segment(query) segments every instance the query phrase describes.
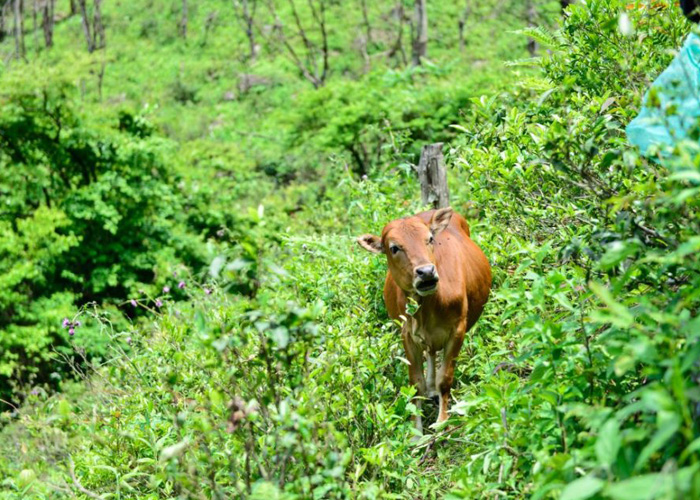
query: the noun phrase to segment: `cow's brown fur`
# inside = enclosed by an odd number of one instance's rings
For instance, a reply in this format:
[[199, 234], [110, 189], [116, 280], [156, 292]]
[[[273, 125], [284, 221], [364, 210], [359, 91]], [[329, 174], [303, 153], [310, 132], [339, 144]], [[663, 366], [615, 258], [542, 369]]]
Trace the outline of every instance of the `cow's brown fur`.
[[[415, 216], [394, 220], [385, 226], [380, 237], [366, 234], [358, 238], [358, 243], [367, 250], [386, 255], [389, 269], [385, 280], [384, 298], [390, 317], [394, 319], [403, 319], [402, 337], [409, 365], [409, 378], [418, 391], [417, 406], [423, 396], [438, 397], [440, 408], [438, 421], [446, 421], [451, 387], [454, 375], [455, 363], [467, 332], [479, 318], [487, 301], [491, 286], [491, 270], [487, 259], [479, 247], [471, 240], [469, 227], [465, 219], [450, 208], [419, 213]], [[430, 269], [432, 263], [437, 270], [437, 289], [426, 293], [420, 291], [421, 282], [417, 269]], [[412, 317], [406, 313], [406, 305], [410, 297], [421, 305]], [[438, 351], [443, 351], [443, 358], [436, 382], [435, 375], [435, 357]], [[427, 359], [427, 378], [423, 373], [424, 352]], [[416, 425], [422, 432], [422, 420], [418, 415]]]

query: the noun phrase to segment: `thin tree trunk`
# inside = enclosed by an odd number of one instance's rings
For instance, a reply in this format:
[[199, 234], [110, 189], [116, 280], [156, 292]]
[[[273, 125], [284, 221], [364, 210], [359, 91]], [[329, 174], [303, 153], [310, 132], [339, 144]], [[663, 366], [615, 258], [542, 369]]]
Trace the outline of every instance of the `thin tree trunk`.
[[[322, 39], [321, 47], [323, 63], [322, 64], [322, 72], [320, 78], [320, 84], [324, 85], [326, 79], [329, 71], [329, 52], [328, 37], [326, 29], [325, 4], [325, 0], [320, 0], [320, 15], [317, 15], [315, 10], [311, 9], [319, 25], [319, 29], [321, 33]], [[311, 1], [309, 5], [313, 5]]]
[[54, 16], [55, 0], [46, 0], [43, 6], [42, 11], [42, 27], [44, 35], [45, 45], [48, 49], [53, 46], [53, 35], [55, 19]]
[[248, 39], [249, 43], [249, 52], [250, 60], [252, 61], [256, 58], [257, 52], [257, 48], [255, 39], [254, 26], [254, 18], [256, 6], [254, 1], [253, 6], [253, 13], [251, 14], [249, 9], [248, 0], [244, 0], [244, 4], [246, 20], [246, 35]]
[[86, 4], [86, 0], [78, 0], [82, 22], [83, 29], [87, 44], [88, 52], [91, 53], [94, 51], [95, 47], [93, 36], [91, 32], [90, 23], [88, 16]]
[[[526, 7], [526, 14], [527, 18], [528, 26], [532, 27], [535, 26], [535, 22], [536, 14], [535, 6], [533, 0], [527, 0]], [[530, 38], [528, 39], [527, 48], [529, 53], [531, 57], [535, 56], [537, 52], [537, 44], [535, 40]]]
[[427, 56], [428, 30], [426, 3], [427, 0], [415, 0], [415, 22], [413, 46], [412, 57], [413, 65], [417, 66], [421, 64], [421, 60]]
[[94, 48], [99, 49], [104, 49], [106, 45], [105, 33], [104, 26], [102, 22], [101, 11], [101, 0], [94, 0], [93, 27], [93, 44]]
[[233, 5], [238, 21], [240, 22], [248, 40], [249, 48], [249, 60], [253, 60], [256, 58], [258, 49], [255, 36], [255, 19], [257, 8], [257, 0], [233, 0]]
[[387, 58], [390, 59], [400, 52], [401, 58], [404, 67], [407, 63], [407, 59], [403, 46], [403, 35], [405, 16], [402, 3], [398, 2], [394, 10], [397, 14], [398, 20], [399, 22], [395, 42], [387, 54]]
[[6, 24], [6, 18], [5, 14], [6, 6], [8, 4], [3, 4], [0, 8], [0, 42], [4, 41], [6, 33], [5, 34]]
[[180, 22], [180, 34], [183, 38], [187, 39], [188, 17], [188, 7], [187, 0], [182, 0], [182, 16]]
[[466, 44], [464, 35], [465, 27], [471, 13], [471, 4], [469, 0], [467, 0], [465, 8], [462, 15], [458, 21], [459, 37], [459, 46], [460, 52], [464, 52]]
[[97, 76], [98, 76], [98, 97], [100, 102], [102, 101], [102, 97], [103, 81], [106, 67], [106, 63], [103, 59], [103, 61], [101, 65], [100, 71]]
[[25, 57], [25, 46], [23, 32], [24, 33], [22, 0], [14, 0], [14, 20], [15, 42], [15, 55], [17, 59], [21, 59]]
[[243, 0], [242, 9], [245, 26], [245, 32], [249, 42], [249, 54], [250, 60], [254, 60], [257, 52], [255, 39], [254, 26], [254, 19], [257, 6], [256, 2], [253, 0], [253, 7], [251, 12], [249, 0]]
[[38, 55], [39, 46], [38, 39], [38, 5], [37, 0], [33, 0], [33, 9], [32, 13], [33, 29], [33, 40], [35, 53]]
[[72, 16], [76, 14], [78, 12], [76, 0], [70, 0], [70, 15]]
[[362, 58], [364, 63], [363, 71], [366, 75], [371, 69], [371, 60], [369, 56], [368, 50], [367, 41], [364, 35], [360, 34], [358, 36], [358, 49]]
[[361, 0], [361, 6], [363, 21], [365, 27], [366, 35], [366, 41], [367, 47], [373, 43], [372, 34], [372, 30], [368, 15], [367, 0]]

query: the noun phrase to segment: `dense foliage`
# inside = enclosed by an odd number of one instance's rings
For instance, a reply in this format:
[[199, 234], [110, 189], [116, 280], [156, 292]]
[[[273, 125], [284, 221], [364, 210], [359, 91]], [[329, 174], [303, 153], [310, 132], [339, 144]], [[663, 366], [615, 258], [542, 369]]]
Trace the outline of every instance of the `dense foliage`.
[[[487, 5], [472, 6], [477, 20], [467, 44], [490, 59], [479, 70], [458, 68], [446, 33], [433, 63], [406, 69], [395, 58], [361, 76], [362, 57], [343, 52], [343, 4], [334, 2], [328, 18], [339, 24], [331, 68], [346, 68], [319, 86], [304, 80], [260, 80], [232, 105], [211, 100], [212, 88], [221, 90], [216, 68], [207, 68], [213, 88], [182, 79], [161, 88], [163, 104], [147, 117], [124, 106], [79, 102], [72, 87], [22, 82], [0, 99], [0, 187], [8, 200], [1, 219], [0, 338], [0, 374], [16, 381], [5, 390], [25, 403], [0, 419], [0, 498], [98, 497], [133, 498], [445, 498], [679, 499], [700, 497], [699, 361], [700, 251], [700, 145], [688, 140], [658, 158], [646, 159], [627, 143], [623, 127], [635, 116], [646, 88], [670, 60], [690, 28], [671, 3], [598, 0], [569, 6], [559, 28], [552, 25], [558, 9], [540, 3], [542, 27], [504, 36], [523, 22]], [[354, 247], [353, 235], [379, 230], [387, 220], [421, 210], [412, 165], [422, 142], [448, 140], [452, 206], [465, 215], [494, 269], [493, 297], [458, 358], [452, 418], [416, 441], [410, 418], [416, 410], [396, 326], [389, 322], [380, 295], [385, 263]], [[241, 65], [273, 71], [284, 53], [272, 45]], [[179, 45], [150, 17], [137, 36], [144, 40], [163, 37], [162, 52]], [[202, 54], [219, 55], [216, 14], [203, 31]], [[453, 7], [434, 8], [437, 33], [459, 14]], [[104, 84], [130, 93], [144, 83], [137, 76]], [[526, 35], [538, 42], [542, 59], [524, 59]], [[217, 123], [190, 130], [187, 125], [218, 114]], [[53, 369], [78, 375], [74, 382], [51, 375]], [[2, 75], [6, 82], [22, 80], [12, 67]], [[39, 59], [32, 64], [60, 68], [63, 62]], [[251, 124], [251, 128], [226, 126], [226, 119]], [[491, 63], [509, 58], [509, 73]], [[375, 6], [368, 14], [378, 23], [382, 12]], [[498, 43], [483, 43], [489, 29]]]
[[[152, 138], [148, 129], [122, 118], [113, 130], [96, 130], [87, 127], [71, 108], [66, 86], [36, 91], [28, 85], [17, 85], [0, 102], [0, 185], [5, 199], [0, 224], [2, 231], [2, 288], [0, 304], [2, 354], [0, 358], [0, 379], [20, 383], [45, 382], [50, 372], [51, 347], [65, 347], [69, 332], [61, 327], [61, 319], [74, 313], [75, 305], [129, 295], [144, 283], [162, 284], [172, 261], [193, 265], [204, 262], [196, 236], [184, 234], [181, 212], [182, 198], [175, 192], [173, 180], [162, 159], [167, 144], [162, 139]], [[0, 396], [8, 399], [7, 389], [2, 388]], [[92, 345], [92, 353], [97, 353], [99, 345]]]

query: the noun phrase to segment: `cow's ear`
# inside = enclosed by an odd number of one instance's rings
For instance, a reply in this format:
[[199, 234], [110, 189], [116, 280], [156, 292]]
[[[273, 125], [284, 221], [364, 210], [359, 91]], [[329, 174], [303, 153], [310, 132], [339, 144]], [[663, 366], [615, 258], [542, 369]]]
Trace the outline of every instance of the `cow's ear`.
[[430, 228], [432, 232], [435, 237], [437, 235], [447, 227], [451, 219], [453, 212], [452, 207], [447, 207], [438, 210], [434, 213], [430, 223]]
[[373, 253], [382, 253], [383, 249], [381, 238], [377, 236], [369, 234], [365, 234], [357, 238], [358, 244], [363, 248]]

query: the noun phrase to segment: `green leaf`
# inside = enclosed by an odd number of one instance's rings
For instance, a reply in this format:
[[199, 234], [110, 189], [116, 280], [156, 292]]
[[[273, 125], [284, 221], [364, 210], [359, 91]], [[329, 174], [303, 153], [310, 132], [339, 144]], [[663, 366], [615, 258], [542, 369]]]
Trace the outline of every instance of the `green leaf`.
[[196, 328], [198, 332], [203, 333], [206, 331], [206, 319], [203, 313], [199, 310], [196, 310], [194, 316], [194, 320]]
[[506, 61], [504, 64], [507, 67], [535, 67], [541, 65], [542, 57], [531, 57], [529, 58], [524, 58]]
[[681, 454], [680, 459], [681, 462], [684, 461], [687, 456], [691, 454], [700, 450], [700, 437], [692, 441]]
[[641, 452], [635, 464], [635, 470], [639, 471], [644, 467], [652, 455], [663, 447], [673, 436], [679, 429], [681, 422], [680, 415], [672, 414], [663, 422], [648, 444], [644, 448]]
[[636, 253], [639, 247], [636, 242], [620, 241], [616, 241], [611, 244], [608, 249], [599, 262], [600, 265], [603, 270], [607, 270], [616, 266], [628, 258]]
[[209, 274], [215, 279], [217, 279], [226, 262], [226, 258], [223, 256], [216, 256], [212, 261], [209, 268]]
[[664, 478], [662, 474], [654, 473], [635, 477], [616, 483], [608, 485], [603, 492], [614, 500], [651, 500], [655, 498], [663, 492]]
[[679, 180], [681, 181], [685, 180], [700, 183], [700, 172], [696, 170], [682, 170], [684, 171], [676, 172], [668, 177], [672, 180]]
[[72, 410], [70, 403], [66, 400], [65, 399], [61, 399], [58, 403], [57, 408], [58, 414], [63, 417], [66, 418], [70, 417]]
[[616, 419], [610, 419], [602, 426], [595, 444], [595, 451], [598, 461], [602, 464], [608, 466], [612, 465], [616, 460], [621, 444], [621, 438], [618, 425]]
[[560, 498], [560, 500], [584, 500], [590, 498], [601, 490], [605, 484], [604, 481], [591, 475], [589, 475], [578, 479], [568, 484], [564, 489]]
[[277, 346], [281, 349], [286, 348], [289, 343], [289, 333], [287, 328], [283, 326], [279, 326], [270, 332], [270, 336]]
[[274, 484], [266, 481], [262, 481], [253, 485], [251, 496], [250, 495], [251, 500], [282, 500], [289, 497]]
[[622, 328], [627, 328], [631, 326], [635, 320], [627, 308], [615, 300], [609, 290], [601, 284], [594, 282], [590, 282], [589, 287], [608, 308], [609, 315], [596, 318], [596, 319], [605, 321]]
[[186, 438], [182, 441], [167, 447], [162, 450], [160, 454], [160, 461], [163, 462], [167, 461], [173, 458], [177, 458], [183, 454], [189, 446], [190, 442], [189, 438]]

